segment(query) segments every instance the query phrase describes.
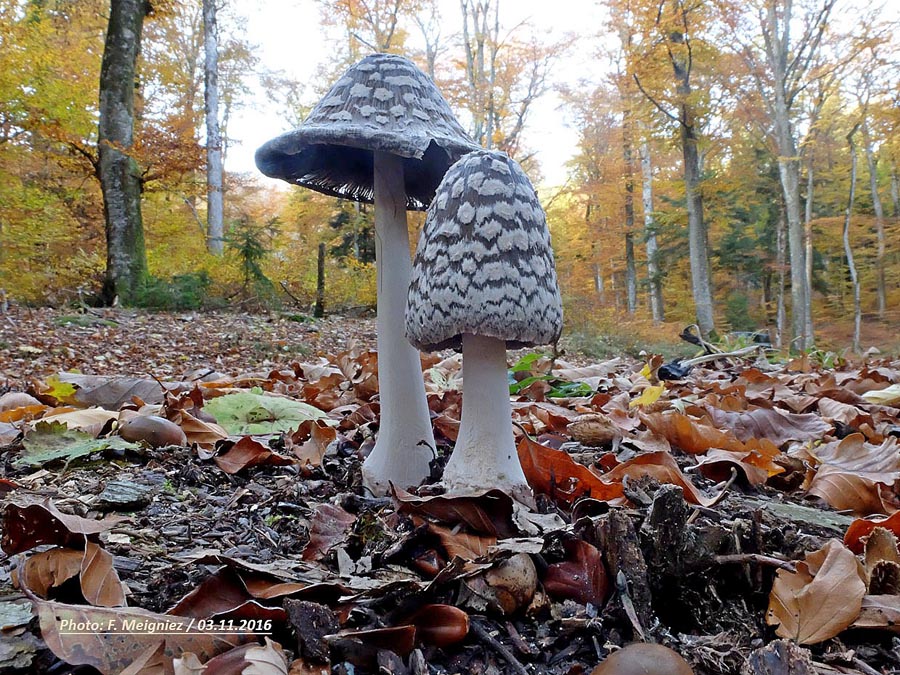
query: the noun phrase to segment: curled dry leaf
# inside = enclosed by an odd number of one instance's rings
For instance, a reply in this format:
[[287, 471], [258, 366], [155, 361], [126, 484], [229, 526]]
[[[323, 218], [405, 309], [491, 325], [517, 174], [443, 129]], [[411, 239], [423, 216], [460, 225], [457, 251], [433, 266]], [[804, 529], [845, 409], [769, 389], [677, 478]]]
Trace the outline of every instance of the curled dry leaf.
[[434, 523], [427, 523], [428, 530], [439, 538], [449, 558], [457, 556], [465, 560], [474, 560], [488, 554], [491, 546], [497, 544], [497, 538], [493, 536], [484, 536], [474, 535], [441, 526]]
[[274, 642], [267, 637], [264, 645], [254, 644], [241, 645], [219, 655], [208, 661], [205, 665], [205, 672], [220, 675], [288, 675], [288, 663], [280, 644]]
[[256, 641], [257, 635], [237, 632], [208, 634], [189, 628], [191, 619], [157, 614], [142, 609], [126, 608], [103, 608], [78, 606], [42, 600], [36, 597], [30, 597], [38, 614], [42, 638], [57, 657], [71, 665], [91, 665], [105, 675], [117, 675], [148, 651], [154, 649], [162, 642], [167, 653], [177, 656], [185, 652], [192, 652], [206, 660], [234, 646]]
[[830, 539], [822, 549], [806, 555], [806, 560], [797, 564], [796, 572], [779, 570], [772, 589], [766, 618], [768, 624], [777, 626], [776, 632], [779, 636], [795, 640], [801, 644], [815, 644], [834, 637], [851, 625], [858, 617], [866, 590], [864, 570], [854, 554], [839, 541]]
[[298, 463], [296, 459], [282, 456], [274, 452], [261, 442], [250, 436], [245, 436], [240, 439], [224, 454], [214, 457], [215, 463], [224, 471], [229, 474], [235, 474], [243, 469], [259, 465], [270, 465], [279, 466]]
[[144, 442], [154, 448], [170, 446], [187, 446], [187, 438], [183, 430], [176, 424], [164, 418], [153, 415], [140, 415], [126, 422], [119, 429], [119, 435], [126, 440], [133, 442]]
[[505, 614], [512, 614], [529, 605], [536, 591], [538, 581], [536, 568], [530, 555], [523, 553], [517, 553], [486, 571], [483, 576], [485, 582], [490, 590], [489, 595], [494, 606], [499, 608]]
[[864, 551], [865, 538], [877, 527], [889, 530], [896, 535], [900, 535], [900, 510], [887, 518], [876, 516], [869, 518], [858, 518], [852, 522], [844, 536], [844, 544], [855, 553], [860, 553]]
[[119, 523], [124, 518], [113, 516], [98, 521], [62, 513], [48, 501], [43, 503], [21, 504], [15, 502], [7, 504], [3, 514], [3, 535], [0, 541], [0, 548], [9, 555], [22, 552], [43, 544], [48, 544], [74, 548], [82, 547], [86, 538], [95, 539], [98, 535]]
[[580, 539], [575, 539], [564, 542], [567, 558], [562, 562], [553, 564], [548, 567], [543, 583], [545, 590], [551, 597], [559, 600], [568, 599], [584, 604], [590, 603], [599, 606], [604, 604], [611, 590], [611, 586], [604, 562], [599, 550], [587, 542]]
[[513, 522], [514, 505], [512, 497], [500, 490], [492, 489], [479, 494], [454, 496], [441, 495], [429, 497], [418, 497], [395, 487], [392, 494], [397, 503], [398, 512], [416, 515], [450, 525], [463, 524], [475, 533], [491, 536], [502, 537], [514, 536], [519, 533]]
[[295, 446], [291, 452], [299, 459], [302, 467], [316, 467], [321, 465], [328, 445], [337, 438], [337, 431], [324, 420], [310, 420], [301, 424], [296, 433], [292, 435], [292, 441], [297, 442], [303, 439], [302, 444]]
[[416, 637], [420, 642], [442, 648], [461, 642], [468, 635], [469, 625], [469, 618], [467, 613], [456, 607], [444, 604], [429, 604], [422, 607], [406, 619], [405, 623], [411, 624], [416, 627]]
[[887, 630], [900, 634], [900, 595], [892, 594], [890, 595], [867, 595], [863, 597], [859, 615], [851, 625], [852, 628]]
[[344, 542], [351, 527], [356, 522], [356, 517], [338, 506], [330, 504], [320, 504], [316, 508], [310, 524], [310, 539], [302, 553], [302, 559], [307, 560], [318, 560], [325, 556], [332, 548]]
[[81, 589], [86, 600], [92, 605], [104, 607], [120, 607], [125, 606], [126, 602], [127, 587], [122, 583], [113, 565], [113, 556], [94, 542], [87, 540], [81, 565]]
[[80, 574], [84, 551], [66, 548], [54, 548], [49, 550], [30, 555], [19, 568], [18, 585], [46, 599], [51, 589], [61, 586], [64, 582]]

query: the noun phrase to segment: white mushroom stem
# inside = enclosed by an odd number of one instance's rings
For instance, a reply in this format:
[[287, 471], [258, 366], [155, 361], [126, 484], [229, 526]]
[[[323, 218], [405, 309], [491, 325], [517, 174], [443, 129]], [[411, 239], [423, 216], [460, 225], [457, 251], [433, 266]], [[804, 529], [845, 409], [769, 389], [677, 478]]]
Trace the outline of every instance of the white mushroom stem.
[[514, 440], [506, 358], [506, 344], [504, 340], [465, 333], [462, 338], [463, 352], [463, 390], [461, 424], [456, 444], [444, 471], [443, 480], [450, 492], [473, 492], [493, 488], [504, 490], [520, 501], [527, 503], [531, 501], [531, 492], [520, 464]]
[[401, 488], [417, 485], [427, 478], [435, 444], [426, 397], [419, 353], [406, 339], [404, 333], [404, 314], [412, 266], [406, 212], [406, 198], [402, 159], [389, 153], [374, 152], [374, 187], [377, 281], [377, 334], [380, 422], [375, 446], [363, 465], [363, 478], [365, 486], [378, 496], [389, 492], [389, 482]]

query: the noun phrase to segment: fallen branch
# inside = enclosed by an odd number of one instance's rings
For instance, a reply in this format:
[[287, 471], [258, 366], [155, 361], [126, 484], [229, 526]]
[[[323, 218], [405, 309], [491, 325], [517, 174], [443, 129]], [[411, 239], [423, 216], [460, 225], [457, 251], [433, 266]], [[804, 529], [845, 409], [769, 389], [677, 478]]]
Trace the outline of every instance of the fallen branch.
[[795, 562], [761, 554], [747, 553], [740, 553], [738, 554], [727, 554], [715, 556], [715, 562], [719, 564], [739, 563], [740, 564], [753, 563], [772, 566], [792, 572], [796, 571]]
[[512, 670], [520, 675], [530, 675], [521, 662], [519, 662], [509, 649], [508, 649], [479, 624], [474, 620], [470, 622], [470, 631], [481, 641], [492, 649], [508, 663]]

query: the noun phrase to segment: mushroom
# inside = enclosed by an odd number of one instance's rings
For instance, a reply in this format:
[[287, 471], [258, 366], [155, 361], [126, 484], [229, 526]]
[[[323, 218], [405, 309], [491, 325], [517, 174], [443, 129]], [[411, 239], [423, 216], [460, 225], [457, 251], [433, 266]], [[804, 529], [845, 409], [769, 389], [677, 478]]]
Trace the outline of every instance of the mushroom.
[[500, 152], [477, 151], [465, 156], [448, 170], [430, 206], [417, 248], [407, 304], [406, 334], [412, 344], [426, 351], [463, 347], [463, 391], [461, 423], [457, 443], [443, 473], [444, 484], [453, 492], [470, 492], [494, 487], [509, 491], [517, 500], [531, 502], [531, 494], [518, 458], [512, 429], [506, 349], [555, 342], [561, 331], [562, 309], [546, 217], [530, 182], [518, 164]]
[[380, 427], [374, 448], [363, 465], [364, 484], [375, 494], [386, 494], [390, 481], [402, 487], [420, 484], [428, 475], [434, 441], [419, 354], [403, 337], [404, 305], [411, 267], [406, 209], [425, 210], [447, 168], [460, 156], [478, 147], [465, 133], [432, 81], [408, 59], [390, 54], [374, 54], [361, 59], [342, 76], [298, 128], [271, 140], [257, 150], [255, 161], [261, 173], [327, 194], [375, 204], [377, 287], [377, 344], [379, 368]]

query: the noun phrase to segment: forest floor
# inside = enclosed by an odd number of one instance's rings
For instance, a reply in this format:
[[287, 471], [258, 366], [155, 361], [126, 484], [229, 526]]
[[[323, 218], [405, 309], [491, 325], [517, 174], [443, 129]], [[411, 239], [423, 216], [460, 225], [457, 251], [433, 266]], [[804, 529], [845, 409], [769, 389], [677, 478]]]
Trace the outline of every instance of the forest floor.
[[373, 498], [361, 486], [360, 469], [379, 425], [373, 321], [335, 317], [313, 322], [280, 316], [113, 311], [77, 314], [17, 307], [0, 318], [0, 527], [0, 673], [202, 673], [212, 673], [394, 675], [510, 673], [585, 675], [619, 647], [631, 642], [660, 642], [682, 655], [697, 674], [900, 673], [900, 515], [900, 446], [900, 359], [884, 357], [855, 362], [804, 357], [778, 361], [758, 353], [707, 361], [675, 380], [660, 379], [662, 359], [614, 357], [597, 362], [571, 353], [556, 360], [517, 352], [511, 379], [519, 456], [535, 497], [525, 506], [497, 489], [466, 497], [444, 495], [437, 483], [458, 431], [460, 360], [449, 351], [422, 362], [437, 443], [431, 481], [416, 490]]

